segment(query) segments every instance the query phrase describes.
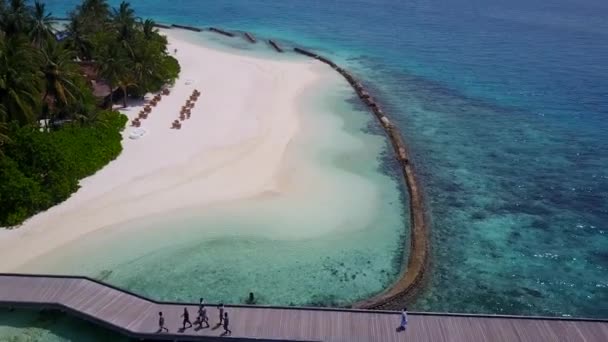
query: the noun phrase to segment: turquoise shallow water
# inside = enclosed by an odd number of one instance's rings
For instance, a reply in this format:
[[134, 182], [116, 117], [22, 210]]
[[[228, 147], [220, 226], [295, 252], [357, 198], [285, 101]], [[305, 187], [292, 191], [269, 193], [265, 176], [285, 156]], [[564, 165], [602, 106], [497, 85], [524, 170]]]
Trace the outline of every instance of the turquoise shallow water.
[[[335, 58], [365, 80], [400, 125], [414, 153], [416, 164], [423, 178], [433, 229], [433, 270], [427, 290], [412, 307], [419, 310], [608, 317], [608, 236], [608, 145], [605, 138], [608, 132], [608, 44], [608, 4], [601, 0], [497, 1], [454, 1], [422, 0], [405, 2], [392, 0], [306, 1], [239, 0], [207, 2], [184, 0], [169, 5], [161, 1], [131, 1], [141, 14], [161, 20], [206, 26], [212, 25], [245, 30], [308, 46]], [[58, 13], [73, 5], [74, 1], [49, 1], [49, 5]]]
[[45, 311], [41, 312], [25, 310], [21, 310], [9, 311], [5, 309], [0, 309], [0, 341], [5, 342], [20, 342], [47, 341], [51, 342], [68, 341], [80, 342], [99, 341], [127, 342], [128, 339], [100, 328], [96, 326], [70, 317], [70, 316], [53, 311]]

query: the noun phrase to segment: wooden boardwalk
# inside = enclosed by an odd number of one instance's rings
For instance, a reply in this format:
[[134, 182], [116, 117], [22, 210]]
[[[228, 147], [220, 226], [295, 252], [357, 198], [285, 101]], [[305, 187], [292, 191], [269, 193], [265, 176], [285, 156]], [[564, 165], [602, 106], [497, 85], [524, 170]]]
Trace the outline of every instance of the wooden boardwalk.
[[[233, 340], [357, 341], [427, 341], [431, 342], [454, 341], [527, 341], [608, 342], [608, 321], [547, 319], [522, 317], [426, 314], [410, 314], [408, 330], [402, 333], [394, 332], [400, 317], [398, 313], [387, 311], [375, 311], [247, 306], [226, 306], [230, 319]], [[189, 329], [183, 332], [177, 331], [181, 324], [180, 316], [184, 307], [188, 307], [192, 321], [196, 316], [197, 305], [191, 304], [158, 302], [85, 277], [0, 274], [0, 305], [7, 307], [50, 308], [58, 309], [137, 339], [156, 340], [207, 341], [219, 340], [222, 328], [213, 329], [218, 321], [217, 309], [208, 305], [211, 328], [199, 330]], [[159, 310], [164, 313], [169, 333], [156, 334]]]

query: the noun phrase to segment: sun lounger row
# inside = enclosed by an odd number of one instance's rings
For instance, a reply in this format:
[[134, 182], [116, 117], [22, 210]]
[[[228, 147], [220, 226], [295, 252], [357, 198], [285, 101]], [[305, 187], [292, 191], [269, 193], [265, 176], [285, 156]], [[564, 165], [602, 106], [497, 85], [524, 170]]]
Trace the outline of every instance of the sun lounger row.
[[191, 95], [184, 106], [180, 109], [179, 120], [177, 119], [172, 122], [172, 129], [181, 129], [182, 121], [191, 117], [191, 111], [194, 107], [197, 100], [201, 93], [196, 88]]
[[141, 125], [141, 120], [146, 119], [147, 119], [152, 110], [152, 107], [156, 107], [157, 103], [161, 101], [163, 95], [167, 95], [171, 92], [166, 88], [162, 90], [162, 96], [161, 94], [156, 94], [153, 98], [140, 112], [137, 117], [132, 120], [131, 125], [135, 127], [140, 127]]

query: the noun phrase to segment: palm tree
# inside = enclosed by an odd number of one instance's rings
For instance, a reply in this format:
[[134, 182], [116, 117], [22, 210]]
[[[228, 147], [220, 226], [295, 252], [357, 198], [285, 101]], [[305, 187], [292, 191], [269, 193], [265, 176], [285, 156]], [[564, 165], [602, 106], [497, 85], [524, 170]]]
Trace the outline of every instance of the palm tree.
[[131, 57], [133, 57], [132, 43], [134, 39], [136, 19], [134, 10], [131, 8], [129, 3], [124, 1], [120, 4], [118, 9], [113, 9], [112, 20], [113, 18], [113, 23], [118, 34], [118, 40], [124, 49], [128, 52]]
[[137, 85], [137, 81], [135, 75], [132, 71], [127, 71], [120, 75], [118, 83], [119, 87], [122, 89], [123, 95], [123, 107], [127, 108], [127, 91], [129, 87]]
[[[0, 0], [0, 22], [4, 23], [5, 16], [8, 14], [8, 10], [6, 5], [5, 0]], [[4, 30], [4, 25], [0, 25], [0, 29]]]
[[122, 1], [117, 9], [115, 7], [113, 10], [112, 18], [115, 23], [120, 26], [126, 26], [133, 27], [136, 21], [135, 12], [131, 7], [129, 3], [125, 1]]
[[[8, 126], [5, 122], [6, 118], [6, 110], [3, 104], [0, 103], [0, 156], [4, 155], [3, 154], [2, 148], [4, 144], [10, 141], [9, 137], [8, 136]], [[1, 0], [0, 2], [0, 6], [3, 5]]]
[[75, 10], [69, 14], [73, 23], [76, 19], [81, 27], [81, 32], [87, 35], [91, 35], [104, 30], [108, 21], [110, 14], [110, 7], [106, 1], [107, 0], [83, 0], [81, 4], [77, 6]]
[[110, 7], [105, 0], [84, 0], [81, 5], [78, 6], [77, 9], [78, 10], [85, 15], [89, 15], [94, 16], [101, 18], [106, 18], [110, 13]]
[[98, 75], [108, 83], [111, 92], [110, 96], [111, 104], [113, 101], [114, 88], [119, 82], [120, 77], [125, 71], [125, 66], [124, 57], [120, 53], [119, 49], [115, 48], [115, 46], [111, 46], [105, 48], [100, 54], [96, 64]]
[[6, 109], [3, 104], [0, 103], [0, 124], [5, 122], [6, 120], [7, 112], [6, 114]]
[[54, 41], [49, 41], [42, 51], [44, 59], [44, 63], [42, 72], [44, 76], [45, 92], [42, 102], [46, 102], [50, 98], [49, 108], [52, 121], [55, 107], [64, 107], [73, 102], [79, 97], [77, 92], [81, 91], [75, 83], [76, 78], [80, 77], [77, 71], [77, 66], [73, 61], [73, 55], [71, 51], [65, 49]]
[[66, 47], [75, 52], [78, 58], [82, 60], [90, 60], [92, 56], [93, 44], [89, 38], [85, 33], [81, 18], [73, 17], [69, 24], [67, 28], [68, 35], [65, 41]]
[[31, 24], [31, 17], [29, 8], [26, 4], [26, 0], [10, 0], [8, 8], [5, 9], [3, 14], [4, 14], [0, 21], [0, 25], [5, 33], [9, 36], [15, 35], [27, 31], [27, 29]]
[[29, 33], [30, 39], [37, 48], [40, 48], [44, 42], [54, 37], [54, 31], [53, 26], [55, 22], [52, 18], [52, 14], [50, 13], [47, 14], [45, 10], [45, 5], [37, 1], [34, 3], [33, 16], [33, 20], [31, 28]]
[[[8, 126], [5, 122], [0, 122], [0, 156], [4, 155], [3, 154], [2, 148], [4, 144], [5, 144], [11, 141], [8, 135]], [[2, 105], [0, 105], [0, 106], [0, 111], [4, 110]]]
[[142, 24], [142, 30], [146, 39], [149, 40], [154, 38], [154, 33], [157, 33], [158, 31], [155, 27], [155, 23], [154, 21], [150, 19], [146, 19]]
[[113, 103], [114, 86], [117, 86], [123, 91], [123, 106], [126, 107], [127, 93], [128, 88], [137, 84], [137, 79], [135, 75], [135, 71], [128, 68], [129, 59], [117, 45], [119, 43], [115, 43], [104, 50], [97, 61], [98, 73], [110, 86], [111, 94], [111, 103]]
[[39, 67], [41, 63], [39, 54], [24, 37], [20, 36], [5, 37], [0, 34], [0, 102], [4, 107], [5, 115], [5, 120], [8, 122], [15, 120], [22, 124], [33, 123], [36, 118], [35, 114], [40, 103], [40, 76]]
[[150, 44], [142, 44], [142, 42], [138, 42], [138, 43], [135, 47], [135, 56], [133, 60], [134, 62], [132, 69], [137, 80], [138, 85], [143, 88], [147, 88], [148, 81], [153, 71], [157, 64], [155, 63], [157, 59], [155, 55], [151, 50]]

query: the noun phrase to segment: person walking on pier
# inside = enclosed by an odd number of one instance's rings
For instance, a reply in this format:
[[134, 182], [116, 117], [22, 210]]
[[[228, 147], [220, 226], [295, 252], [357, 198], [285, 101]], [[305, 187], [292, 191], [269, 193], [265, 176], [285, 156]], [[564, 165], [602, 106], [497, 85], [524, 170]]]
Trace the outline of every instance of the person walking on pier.
[[198, 310], [199, 316], [200, 318], [200, 314], [203, 307], [204, 309], [205, 301], [203, 297], [202, 296], [199, 300], [199, 305]]
[[165, 322], [165, 320], [162, 312], [159, 312], [159, 328], [158, 332], [162, 332], [163, 331], [168, 332], [168, 329], [164, 326]]
[[223, 325], [224, 331], [223, 335], [231, 335], [231, 331], [229, 328], [229, 319], [228, 314], [226, 311], [224, 314]]
[[183, 319], [183, 325], [182, 330], [185, 330], [186, 328], [186, 324], [189, 324], [188, 328], [191, 328], [192, 326], [192, 324], [189, 318], [189, 313], [186, 307], [185, 306], [183, 314], [181, 316]]
[[400, 325], [397, 329], [397, 332], [405, 331], [407, 328], [407, 308], [404, 308], [401, 313], [401, 321]]
[[218, 325], [221, 326], [223, 322], [224, 318], [224, 305], [225, 304], [221, 303], [218, 305], [219, 315], [219, 321]]
[[207, 329], [210, 325], [208, 321], [208, 318], [206, 309], [204, 305], [201, 305], [199, 308], [198, 316], [197, 321], [199, 325], [199, 329], [203, 329], [202, 324], [205, 323], [206, 325], [205, 329], [206, 327]]

